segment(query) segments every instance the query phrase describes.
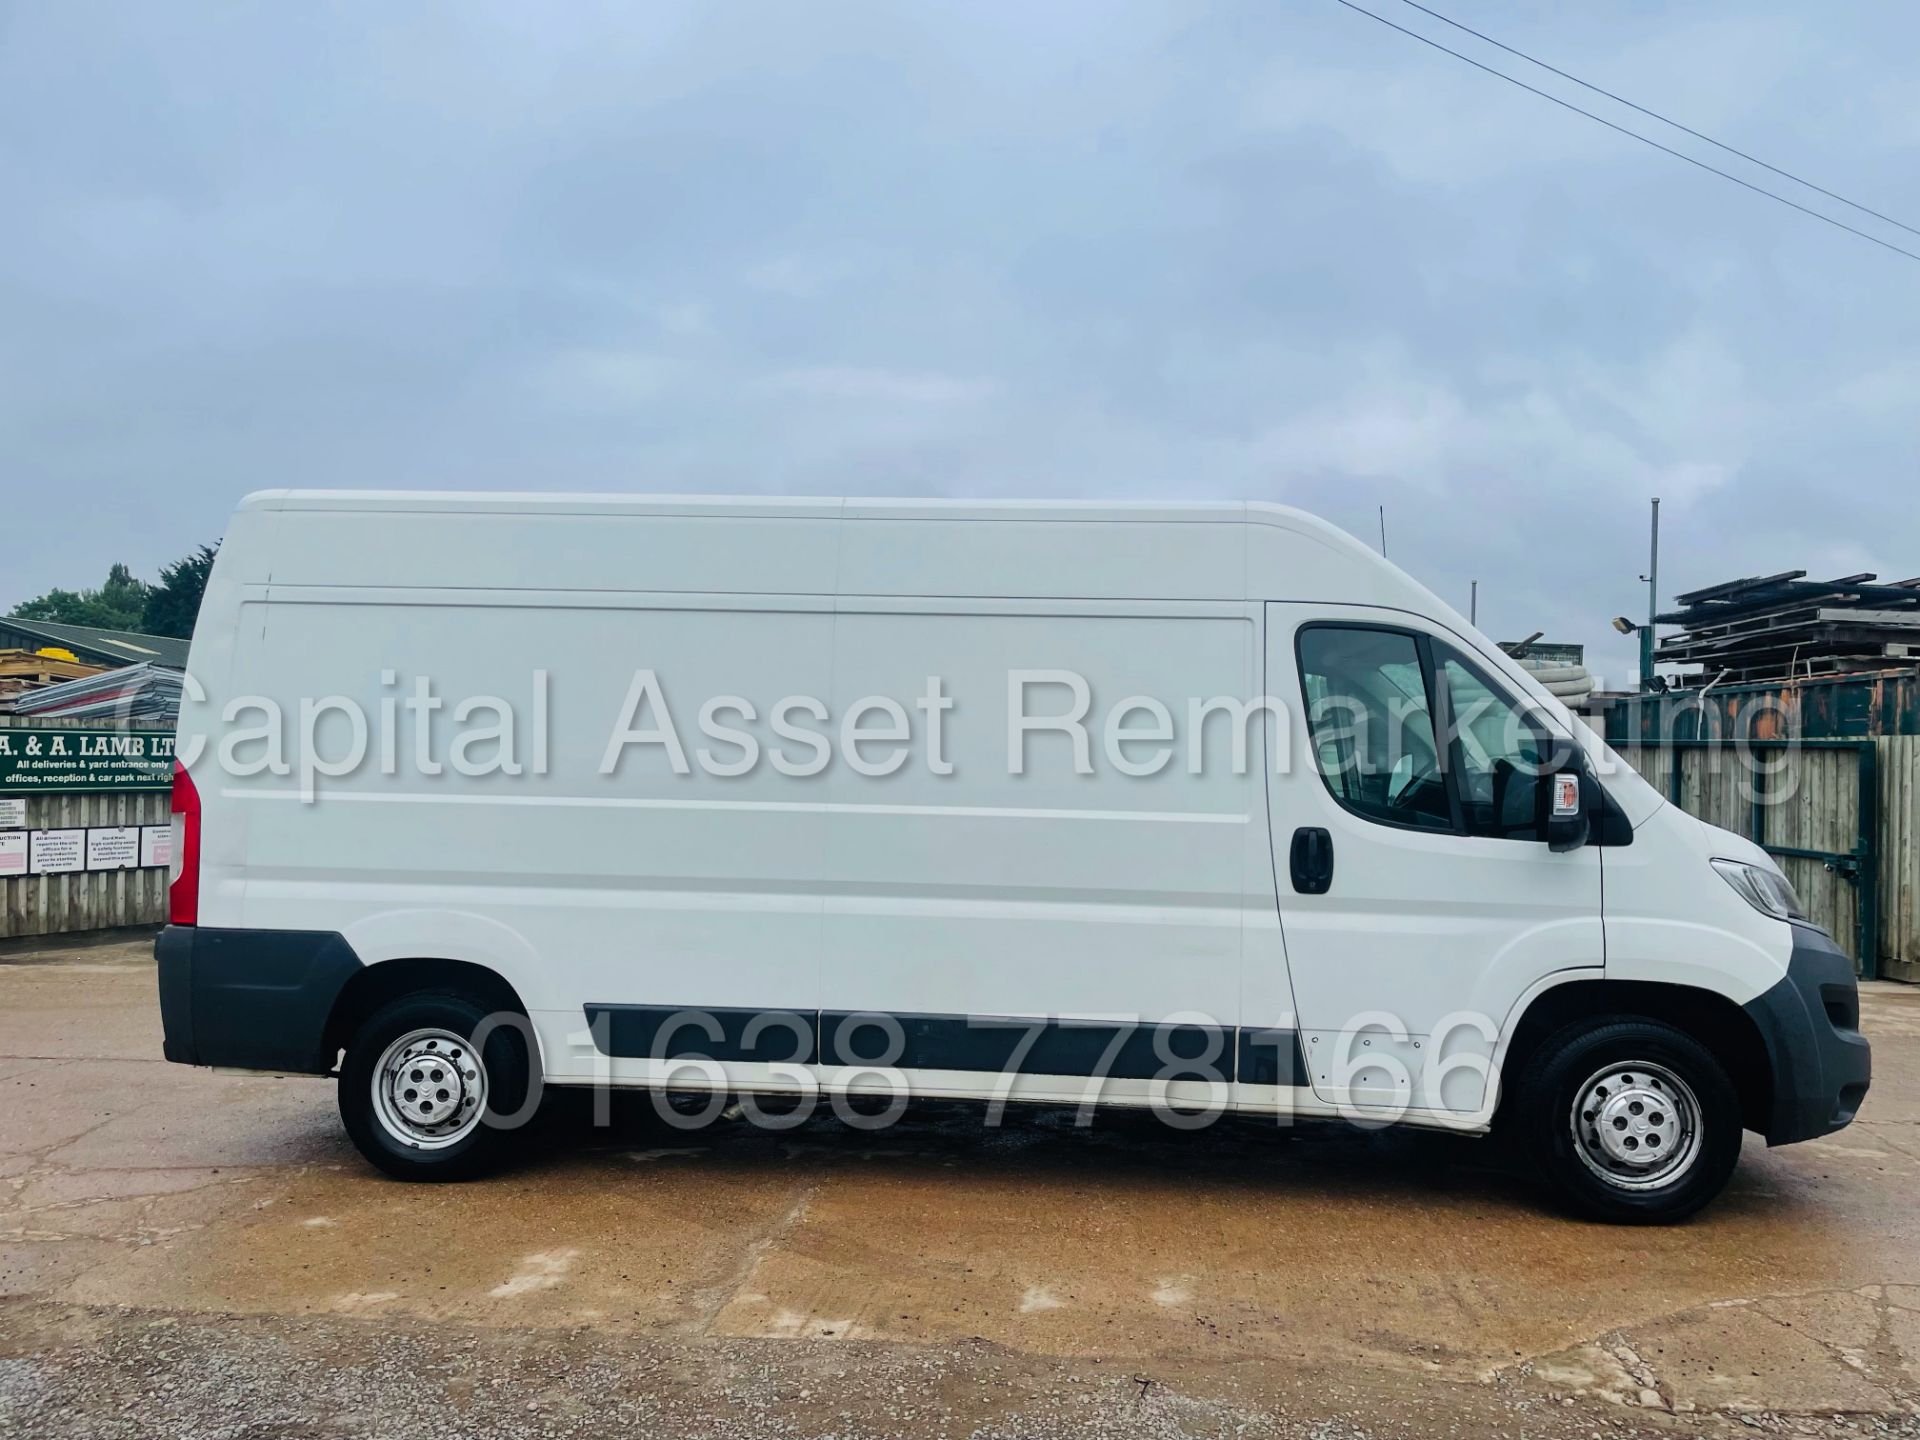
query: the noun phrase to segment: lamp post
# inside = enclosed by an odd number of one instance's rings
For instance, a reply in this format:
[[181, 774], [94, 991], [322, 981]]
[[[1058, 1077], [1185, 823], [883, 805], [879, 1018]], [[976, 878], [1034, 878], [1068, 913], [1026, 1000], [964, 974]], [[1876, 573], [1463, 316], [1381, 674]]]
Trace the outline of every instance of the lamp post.
[[1644, 692], [1652, 689], [1654, 680], [1655, 622], [1658, 606], [1659, 512], [1660, 501], [1656, 496], [1651, 502], [1650, 562], [1648, 574], [1641, 577], [1648, 585], [1648, 619], [1640, 631], [1640, 689]]

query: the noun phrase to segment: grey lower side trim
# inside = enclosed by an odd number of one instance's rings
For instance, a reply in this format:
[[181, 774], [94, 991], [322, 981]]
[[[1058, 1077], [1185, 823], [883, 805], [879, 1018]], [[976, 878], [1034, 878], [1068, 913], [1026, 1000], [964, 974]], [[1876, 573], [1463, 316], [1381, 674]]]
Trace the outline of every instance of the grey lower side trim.
[[1787, 976], [1744, 1007], [1762, 1038], [1773, 1072], [1773, 1099], [1764, 1135], [1770, 1145], [1791, 1143], [1832, 1133], [1851, 1122], [1865, 1097], [1871, 1082], [1871, 1047], [1858, 1028], [1858, 989], [1852, 963], [1822, 929], [1797, 922]]
[[164, 1057], [179, 1063], [295, 1074], [323, 1074], [332, 1070], [334, 1058], [324, 1043], [326, 1025], [343, 987], [364, 966], [338, 933], [166, 926], [156, 941]]
[[616, 1059], [682, 1059], [1092, 1077], [1210, 1081], [1302, 1086], [1308, 1083], [1305, 1059], [1296, 1032], [1176, 1023], [1127, 1023], [939, 1013], [829, 1011], [594, 1003], [583, 1008], [598, 1051]]

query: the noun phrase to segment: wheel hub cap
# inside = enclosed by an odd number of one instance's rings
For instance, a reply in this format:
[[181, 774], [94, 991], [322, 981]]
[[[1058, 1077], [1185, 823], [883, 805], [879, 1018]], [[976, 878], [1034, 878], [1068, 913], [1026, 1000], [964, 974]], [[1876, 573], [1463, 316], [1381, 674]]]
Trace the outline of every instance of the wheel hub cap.
[[1652, 1087], [1628, 1086], [1614, 1093], [1600, 1104], [1595, 1119], [1595, 1128], [1601, 1148], [1609, 1159], [1623, 1165], [1645, 1167], [1660, 1161], [1663, 1148], [1670, 1150], [1672, 1138], [1677, 1128], [1673, 1123], [1673, 1103]]
[[1576, 1151], [1589, 1169], [1615, 1188], [1644, 1189], [1674, 1181], [1694, 1163], [1702, 1145], [1701, 1108], [1691, 1088], [1671, 1071], [1654, 1063], [1628, 1063], [1607, 1068], [1591, 1077], [1576, 1095], [1570, 1120]]
[[478, 1124], [485, 1108], [486, 1076], [484, 1067], [464, 1036], [438, 1029], [411, 1032], [394, 1041], [383, 1054], [372, 1078], [375, 1111], [383, 1127], [395, 1138], [413, 1148], [441, 1148], [463, 1137]]

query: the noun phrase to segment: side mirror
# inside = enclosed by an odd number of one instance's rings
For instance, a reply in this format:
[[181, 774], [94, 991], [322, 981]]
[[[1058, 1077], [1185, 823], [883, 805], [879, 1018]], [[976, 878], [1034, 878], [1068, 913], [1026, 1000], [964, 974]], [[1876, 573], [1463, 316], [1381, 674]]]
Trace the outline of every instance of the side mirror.
[[1543, 827], [1551, 852], [1560, 853], [1580, 849], [1588, 842], [1591, 823], [1591, 811], [1588, 804], [1582, 769], [1575, 764], [1548, 776], [1542, 789], [1546, 799], [1547, 813]]

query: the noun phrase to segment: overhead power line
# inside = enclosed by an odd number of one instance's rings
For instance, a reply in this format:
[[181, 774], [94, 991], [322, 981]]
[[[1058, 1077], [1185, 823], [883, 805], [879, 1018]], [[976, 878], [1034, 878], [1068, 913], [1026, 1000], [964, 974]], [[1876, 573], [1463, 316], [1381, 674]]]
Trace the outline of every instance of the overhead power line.
[[1599, 124], [1739, 186], [1911, 260], [1920, 261], [1920, 253], [1909, 250], [1717, 167], [1606, 118], [1443, 44], [1349, 0], [1335, 0], [1341, 5], [1461, 61]]
[[1775, 165], [1611, 91], [1500, 41], [1414, 0], [1401, 0], [1406, 5], [1467, 34], [1617, 103], [1703, 141], [1739, 158], [1907, 232], [1920, 236], [1919, 229]]

